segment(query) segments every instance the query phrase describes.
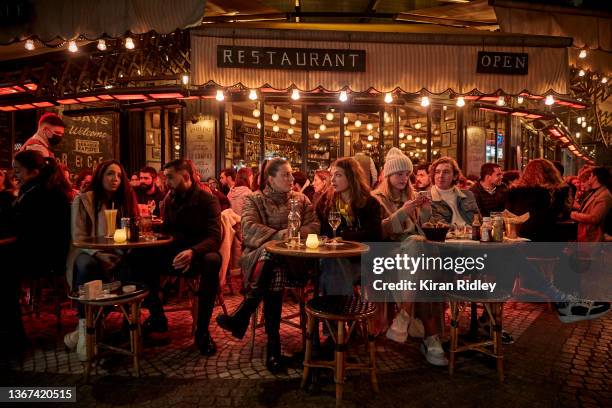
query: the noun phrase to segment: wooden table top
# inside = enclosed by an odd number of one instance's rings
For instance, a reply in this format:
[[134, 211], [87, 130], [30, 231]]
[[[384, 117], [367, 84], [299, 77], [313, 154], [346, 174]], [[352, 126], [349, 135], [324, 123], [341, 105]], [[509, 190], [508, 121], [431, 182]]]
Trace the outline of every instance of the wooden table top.
[[4, 237], [0, 238], [0, 246], [8, 245], [16, 242], [17, 238], [13, 236], [8, 236], [10, 237]]
[[304, 245], [299, 248], [287, 248], [285, 241], [276, 240], [267, 242], [264, 246], [267, 252], [274, 254], [293, 257], [304, 258], [345, 258], [359, 256], [369, 251], [370, 247], [362, 243], [350, 241], [342, 241], [342, 244], [334, 246], [328, 245], [322, 245], [315, 249], [308, 248]]
[[101, 250], [128, 249], [135, 248], [140, 248], [155, 247], [167, 245], [173, 241], [173, 237], [166, 235], [156, 235], [156, 240], [146, 240], [141, 237], [139, 241], [135, 242], [126, 241], [122, 243], [118, 243], [113, 240], [113, 238], [97, 237], [88, 237], [79, 241], [73, 241], [73, 245], [78, 248]]

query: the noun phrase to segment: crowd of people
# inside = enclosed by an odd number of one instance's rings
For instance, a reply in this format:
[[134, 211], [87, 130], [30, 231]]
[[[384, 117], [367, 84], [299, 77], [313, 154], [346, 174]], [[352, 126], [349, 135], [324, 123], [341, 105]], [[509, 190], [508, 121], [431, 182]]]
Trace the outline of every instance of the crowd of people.
[[[122, 279], [147, 283], [151, 290], [144, 303], [150, 314], [143, 324], [145, 334], [170, 330], [159, 294], [160, 275], [199, 276], [198, 311], [194, 341], [202, 355], [209, 356], [217, 352], [209, 328], [218, 289], [221, 263], [222, 213], [230, 211], [238, 218], [232, 258], [238, 258], [245, 289], [243, 303], [230, 315], [218, 315], [217, 324], [237, 338], [243, 338], [257, 306], [263, 301], [267, 342], [266, 367], [273, 373], [284, 371], [286, 365], [281, 352], [280, 322], [284, 288], [296, 282], [306, 285], [309, 263], [294, 264], [289, 260], [267, 252], [263, 245], [271, 240], [287, 239], [289, 212], [299, 213], [301, 237], [314, 233], [360, 242], [403, 241], [422, 236], [421, 224], [433, 220], [460, 227], [499, 211], [508, 210], [519, 216], [529, 211], [529, 220], [522, 225], [518, 235], [539, 243], [571, 239], [588, 243], [612, 240], [610, 209], [612, 205], [609, 168], [583, 166], [577, 177], [563, 178], [563, 167], [546, 159], [531, 160], [521, 172], [504, 172], [496, 163], [484, 163], [477, 181], [464, 177], [454, 158], [446, 157], [414, 167], [412, 161], [399, 149], [391, 147], [379, 172], [370, 157], [360, 152], [354, 157], [338, 158], [329, 168], [314, 171], [312, 181], [283, 158], [267, 159], [255, 173], [251, 168], [223, 169], [218, 180], [211, 178], [204, 180], [190, 161], [181, 159], [166, 163], [161, 171], [146, 166], [130, 177], [121, 163], [115, 160], [102, 161], [95, 169], [81, 172], [72, 183], [49, 149], [63, 135], [63, 124], [56, 114], [43, 115], [36, 134], [15, 156], [12, 171], [0, 171], [0, 228], [16, 238], [16, 277], [64, 277], [73, 290], [88, 281]], [[170, 246], [155, 250], [99, 251], [72, 248], [72, 240], [104, 235], [106, 226], [105, 209], [116, 209], [117, 225], [122, 217], [140, 218], [143, 208], [163, 220], [162, 232], [175, 238]], [[376, 333], [386, 332], [389, 338], [405, 342], [406, 333], [398, 329], [400, 321], [416, 316], [423, 324], [423, 353], [430, 364], [447, 365], [439, 335], [444, 304], [397, 302], [395, 315], [377, 317]], [[360, 278], [360, 258], [320, 260], [320, 289], [322, 294], [352, 295]], [[77, 329], [65, 336], [65, 344], [85, 360], [85, 325], [83, 310], [79, 307]], [[610, 305], [605, 302], [574, 310], [572, 298], [566, 298], [563, 314], [588, 319], [607, 313]], [[557, 232], [558, 221], [573, 220], [578, 224], [578, 236], [568, 238]], [[25, 336], [17, 306], [11, 319], [19, 338]], [[334, 230], [329, 220], [337, 216], [339, 220]], [[17, 291], [17, 279], [11, 289]], [[30, 255], [34, 248], [38, 256]]]

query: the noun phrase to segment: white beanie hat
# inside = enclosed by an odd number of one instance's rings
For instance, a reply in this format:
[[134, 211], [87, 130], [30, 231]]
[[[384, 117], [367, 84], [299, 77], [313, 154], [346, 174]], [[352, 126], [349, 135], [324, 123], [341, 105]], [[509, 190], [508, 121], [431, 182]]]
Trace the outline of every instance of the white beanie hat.
[[413, 165], [409, 157], [404, 154], [401, 150], [393, 146], [388, 152], [385, 159], [384, 168], [384, 176], [386, 177], [390, 176], [395, 173], [403, 171], [407, 171], [412, 174], [413, 169]]

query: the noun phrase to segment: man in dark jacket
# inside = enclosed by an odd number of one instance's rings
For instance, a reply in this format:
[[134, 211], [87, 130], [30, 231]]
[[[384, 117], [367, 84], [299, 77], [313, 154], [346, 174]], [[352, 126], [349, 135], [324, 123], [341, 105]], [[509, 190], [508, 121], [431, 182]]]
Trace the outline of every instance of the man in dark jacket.
[[155, 201], [155, 207], [153, 211], [153, 215], [160, 216], [160, 202], [162, 202], [166, 194], [160, 190], [156, 185], [157, 173], [154, 168], [148, 166], [142, 168], [139, 173], [139, 177], [140, 183], [139, 188], [135, 189], [137, 196], [137, 200], [139, 204], [146, 204], [148, 205], [150, 201]]
[[178, 272], [201, 276], [198, 291], [199, 304], [197, 327], [195, 335], [195, 342], [203, 355], [213, 355], [216, 351], [216, 346], [209, 333], [208, 329], [214, 306], [219, 284], [219, 272], [221, 265], [221, 257], [219, 253], [221, 238], [220, 205], [217, 199], [212, 195], [204, 191], [194, 182], [192, 166], [185, 160], [176, 160], [164, 165], [164, 171], [168, 185], [173, 191], [164, 199], [164, 220], [163, 231], [174, 236], [173, 248], [175, 255], [171, 262], [172, 268]]
[[486, 163], [481, 166], [480, 179], [470, 190], [474, 195], [480, 212], [483, 217], [489, 217], [491, 212], [499, 212], [504, 211], [508, 190], [502, 183], [503, 172], [498, 164], [494, 163]]

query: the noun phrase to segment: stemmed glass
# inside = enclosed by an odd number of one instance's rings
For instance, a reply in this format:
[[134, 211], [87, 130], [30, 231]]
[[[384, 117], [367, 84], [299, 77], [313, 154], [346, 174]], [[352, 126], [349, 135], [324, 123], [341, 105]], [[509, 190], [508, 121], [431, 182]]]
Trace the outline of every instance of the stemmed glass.
[[151, 216], [153, 216], [153, 213], [156, 207], [156, 205], [155, 200], [149, 200], [147, 206], [148, 204], [148, 206]]
[[341, 216], [339, 212], [334, 210], [333, 210], [329, 212], [328, 219], [329, 224], [333, 230], [333, 242], [336, 242], [336, 231], [339, 226], [341, 223]]

